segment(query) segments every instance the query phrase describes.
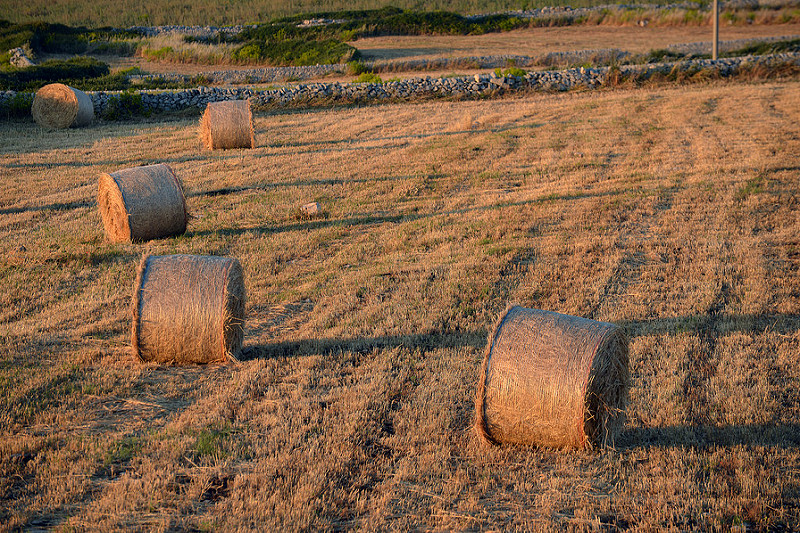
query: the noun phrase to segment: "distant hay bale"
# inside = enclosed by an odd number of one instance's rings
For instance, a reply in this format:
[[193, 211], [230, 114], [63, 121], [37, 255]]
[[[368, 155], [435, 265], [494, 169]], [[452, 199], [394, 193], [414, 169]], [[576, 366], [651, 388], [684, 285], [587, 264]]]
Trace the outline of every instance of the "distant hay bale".
[[146, 166], [129, 168], [100, 176], [98, 186], [98, 204], [107, 235], [112, 242], [143, 241], [185, 233], [188, 217], [183, 189], [180, 182], [168, 165], [164, 164]]
[[237, 100], [233, 101], [212, 102], [208, 104], [201, 120], [200, 134], [203, 145], [208, 149], [252, 148], [254, 144], [254, 135], [251, 106], [249, 100]]
[[590, 448], [600, 445], [611, 444], [623, 425], [629, 380], [627, 336], [615, 325], [557, 313], [513, 306], [502, 315], [490, 336], [480, 376], [476, 407], [476, 427], [481, 436], [494, 443], [533, 445], [558, 448]]
[[145, 255], [138, 266], [132, 305], [133, 320], [132, 343], [136, 356], [143, 361], [165, 363], [210, 363], [236, 359], [241, 350], [245, 315], [245, 289], [241, 267], [237, 259], [222, 257], [183, 255], [169, 255], [163, 256]]
[[44, 86], [36, 92], [31, 110], [34, 120], [41, 126], [56, 129], [61, 129], [73, 126], [77, 127], [87, 125], [94, 119], [94, 110], [91, 98], [86, 93], [63, 84], [56, 83]]

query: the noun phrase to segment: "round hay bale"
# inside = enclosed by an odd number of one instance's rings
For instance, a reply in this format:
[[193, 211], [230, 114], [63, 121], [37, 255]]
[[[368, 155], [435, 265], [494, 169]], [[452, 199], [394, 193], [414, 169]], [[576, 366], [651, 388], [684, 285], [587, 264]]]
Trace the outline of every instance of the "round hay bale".
[[164, 363], [210, 363], [236, 359], [241, 350], [245, 315], [245, 290], [241, 266], [235, 258], [183, 255], [168, 255], [164, 256], [144, 255], [138, 268], [132, 303], [133, 322], [132, 331], [132, 343], [135, 354], [140, 360]]
[[185, 233], [188, 218], [185, 199], [181, 183], [167, 164], [157, 164], [148, 166], [136, 167], [101, 175], [98, 184], [98, 205], [107, 235], [112, 242], [142, 241]]
[[200, 135], [203, 145], [208, 149], [252, 148], [254, 144], [254, 133], [250, 100], [236, 100], [208, 103], [205, 111], [201, 120]]
[[63, 84], [56, 83], [46, 85], [36, 92], [31, 110], [34, 119], [39, 125], [47, 128], [58, 129], [88, 125], [94, 119], [94, 110], [91, 98], [86, 93]]
[[505, 311], [490, 335], [481, 371], [476, 406], [476, 427], [480, 435], [493, 443], [533, 445], [558, 448], [590, 448], [613, 443], [623, 424], [629, 381], [627, 338], [623, 330], [612, 324], [546, 311], [513, 306]]

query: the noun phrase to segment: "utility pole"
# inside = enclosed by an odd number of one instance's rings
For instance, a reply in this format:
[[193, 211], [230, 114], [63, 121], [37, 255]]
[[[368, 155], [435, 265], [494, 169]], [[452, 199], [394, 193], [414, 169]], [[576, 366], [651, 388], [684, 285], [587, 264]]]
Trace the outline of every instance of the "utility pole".
[[719, 9], [718, 0], [713, 0], [713, 31], [712, 54], [712, 59], [717, 61], [718, 57], [719, 28]]

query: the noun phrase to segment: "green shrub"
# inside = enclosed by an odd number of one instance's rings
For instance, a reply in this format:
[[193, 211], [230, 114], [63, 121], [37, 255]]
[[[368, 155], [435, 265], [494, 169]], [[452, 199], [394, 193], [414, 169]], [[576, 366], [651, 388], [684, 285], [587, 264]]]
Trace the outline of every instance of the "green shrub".
[[146, 48], [142, 50], [142, 54], [145, 58], [149, 60], [153, 60], [157, 61], [166, 59], [173, 55], [174, 51], [172, 47], [166, 46], [156, 50]]
[[378, 75], [371, 72], [363, 72], [356, 78], [355, 83], [375, 83], [379, 84], [383, 83], [381, 78]]
[[505, 76], [524, 77], [528, 73], [524, 70], [517, 67], [511, 67], [504, 70], [500, 68], [496, 68], [494, 72], [499, 77]]
[[241, 47], [234, 51], [233, 58], [236, 60], [244, 62], [253, 62], [262, 58], [261, 45], [255, 42], [254, 42], [241, 46]]
[[6, 50], [28, 44], [35, 52], [58, 53], [80, 53], [86, 50], [88, 43], [88, 38], [84, 35], [87, 30], [83, 28], [74, 28], [59, 24], [50, 24], [43, 22], [37, 22], [26, 24], [14, 24], [6, 23], [0, 27], [0, 49]]
[[4, 116], [6, 118], [20, 118], [30, 116], [34, 93], [20, 92], [16, 94], [9, 100], [5, 102], [0, 110], [0, 116]]
[[133, 56], [135, 53], [137, 48], [135, 44], [130, 42], [114, 41], [108, 41], [106, 42], [100, 42], [91, 44], [89, 49], [92, 53], [99, 54], [122, 56]]
[[79, 80], [109, 75], [109, 68], [107, 64], [92, 58], [84, 57], [75, 57], [67, 60], [49, 60], [33, 67], [21, 68], [10, 67], [0, 72], [0, 90], [17, 90], [36, 89], [48, 83], [69, 80]]
[[124, 92], [117, 96], [109, 97], [108, 105], [102, 114], [102, 118], [109, 120], [124, 120], [133, 118], [139, 116], [150, 116], [150, 111], [143, 106], [141, 94], [130, 92]]
[[116, 51], [124, 43], [111, 43], [114, 39], [139, 37], [136, 33], [126, 30], [118, 30], [111, 28], [102, 28], [91, 30], [81, 27], [72, 27], [59, 24], [50, 24], [43, 22], [38, 22], [23, 24], [14, 24], [0, 19], [0, 50], [6, 51], [12, 48], [28, 45], [35, 53], [57, 53], [78, 54], [86, 52], [93, 45], [105, 43]]
[[723, 54], [723, 57], [735, 57], [749, 55], [762, 55], [789, 52], [796, 52], [800, 51], [800, 39], [794, 39], [790, 40], [755, 43], [743, 47]]
[[361, 62], [356, 60], [357, 61], [351, 61], [347, 63], [347, 71], [349, 75], [356, 76], [368, 71], [367, 67]]
[[274, 65], [299, 65], [332, 64], [347, 61], [357, 56], [356, 48], [334, 39], [329, 39], [322, 41], [308, 41], [300, 39], [289, 39], [284, 41], [264, 42], [252, 41], [235, 50], [232, 55], [234, 60], [243, 62], [264, 61]]

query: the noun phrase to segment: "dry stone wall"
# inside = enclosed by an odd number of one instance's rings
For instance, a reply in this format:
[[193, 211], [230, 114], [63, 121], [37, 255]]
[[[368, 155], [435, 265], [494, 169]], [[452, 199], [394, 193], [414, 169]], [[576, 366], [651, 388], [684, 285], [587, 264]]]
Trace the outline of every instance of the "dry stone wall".
[[[301, 83], [265, 90], [243, 87], [226, 88], [210, 87], [181, 90], [144, 90], [140, 92], [142, 104], [146, 110], [156, 113], [179, 111], [189, 109], [203, 109], [210, 102], [248, 98], [256, 109], [286, 106], [309, 105], [328, 102], [351, 102], [364, 103], [386, 101], [398, 101], [440, 97], [460, 99], [472, 99], [516, 91], [547, 91], [590, 90], [606, 85], [611, 71], [609, 67], [531, 71], [523, 76], [499, 76], [495, 74], [478, 74], [469, 77], [417, 78], [381, 83]], [[709, 59], [641, 65], [627, 65], [619, 67], [619, 75], [647, 78], [657, 73], [666, 75], [671, 73], [703, 70], [716, 73], [722, 78], [736, 73], [742, 67], [761, 65], [768, 66], [791, 64], [800, 65], [800, 52], [761, 56], [751, 56], [713, 60]], [[102, 116], [112, 98], [117, 98], [118, 92], [90, 92], [96, 114]], [[0, 92], [0, 108], [15, 98], [16, 92]]]

